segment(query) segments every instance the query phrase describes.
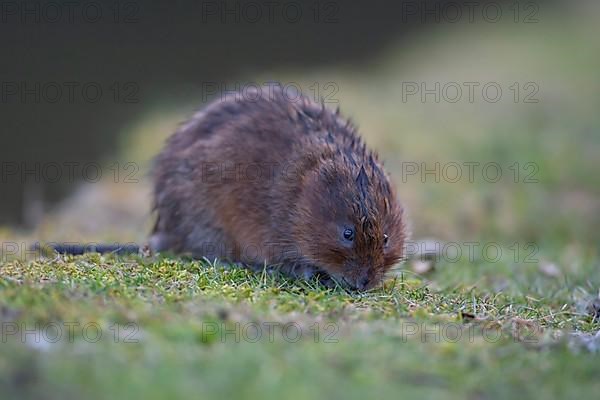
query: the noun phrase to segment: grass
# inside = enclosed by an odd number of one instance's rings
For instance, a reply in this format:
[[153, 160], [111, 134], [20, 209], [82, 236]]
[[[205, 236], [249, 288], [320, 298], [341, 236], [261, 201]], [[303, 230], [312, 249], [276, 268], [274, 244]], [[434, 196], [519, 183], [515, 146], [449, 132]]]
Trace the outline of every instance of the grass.
[[0, 310], [4, 328], [0, 374], [4, 393], [55, 398], [106, 398], [143, 396], [151, 398], [228, 395], [265, 398], [318, 396], [345, 397], [412, 395], [431, 397], [507, 398], [512, 396], [559, 398], [573, 395], [590, 396], [599, 389], [597, 356], [567, 340], [568, 331], [596, 332], [600, 327], [600, 322], [577, 310], [571, 296], [576, 287], [549, 278], [524, 292], [518, 288], [518, 278], [511, 290], [492, 293], [477, 286], [478, 276], [435, 289], [431, 282], [441, 282], [447, 268], [479, 269], [470, 264], [440, 264], [429, 279], [411, 277], [409, 271], [386, 283], [385, 287], [365, 293], [350, 293], [340, 288], [328, 289], [315, 282], [300, 282], [211, 263], [164, 257], [153, 259], [92, 255], [25, 262], [16, 260], [1, 265]]
[[[3, 254], [0, 264], [0, 388], [3, 398], [164, 398], [168, 397], [325, 398], [406, 397], [476, 399], [537, 398], [595, 398], [600, 388], [598, 295], [600, 286], [600, 182], [596, 173], [600, 151], [598, 27], [591, 11], [561, 13], [557, 18], [545, 8], [539, 24], [483, 24], [441, 26], [387, 51], [380, 58], [362, 66], [313, 71], [280, 70], [265, 78], [300, 84], [304, 88], [315, 82], [336, 82], [342, 111], [356, 119], [369, 145], [379, 150], [409, 211], [415, 239], [432, 237], [440, 243], [459, 244], [461, 257], [446, 256], [424, 267], [408, 261], [382, 288], [361, 294], [234, 268], [222, 264], [168, 256], [153, 258], [104, 256], [11, 258]], [[34, 233], [15, 241], [26, 245], [32, 241], [142, 241], [148, 229], [149, 188], [143, 172], [147, 161], [191, 104], [155, 110], [128, 131], [122, 157], [140, 164], [139, 184], [104, 182], [83, 187], [63, 209], [55, 210]], [[499, 82], [505, 90], [513, 82], [535, 81], [539, 86], [539, 103], [401, 102], [401, 82], [469, 81]], [[495, 184], [482, 179], [438, 182], [411, 177], [402, 180], [402, 162], [426, 162], [497, 162], [504, 168], [504, 178]], [[537, 183], [512, 180], [510, 165], [535, 163]], [[503, 252], [497, 259], [481, 251], [487, 243]], [[3, 243], [14, 240], [15, 233], [3, 228], [0, 233]], [[467, 253], [469, 242], [478, 242], [475, 253]]]

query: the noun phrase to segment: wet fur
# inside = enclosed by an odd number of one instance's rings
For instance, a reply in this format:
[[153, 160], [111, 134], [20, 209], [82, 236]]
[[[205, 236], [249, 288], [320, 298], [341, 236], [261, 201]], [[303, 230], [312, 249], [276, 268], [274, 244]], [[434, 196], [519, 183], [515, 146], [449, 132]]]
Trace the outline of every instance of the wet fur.
[[[232, 95], [214, 102], [195, 115], [169, 138], [164, 149], [156, 158], [153, 172], [154, 184], [154, 206], [158, 216], [150, 245], [157, 251], [165, 250], [239, 263], [255, 268], [270, 264], [290, 275], [306, 279], [318, 272], [352, 288], [367, 289], [379, 284], [388, 270], [402, 257], [405, 239], [403, 211], [393, 188], [376, 155], [368, 150], [351, 123], [343, 119], [340, 114], [303, 96], [292, 99], [280, 90], [253, 95]], [[344, 226], [354, 227], [356, 234], [352, 244], [342, 240]], [[384, 247], [384, 234], [389, 235], [388, 246]], [[239, 173], [234, 172], [237, 164]]]

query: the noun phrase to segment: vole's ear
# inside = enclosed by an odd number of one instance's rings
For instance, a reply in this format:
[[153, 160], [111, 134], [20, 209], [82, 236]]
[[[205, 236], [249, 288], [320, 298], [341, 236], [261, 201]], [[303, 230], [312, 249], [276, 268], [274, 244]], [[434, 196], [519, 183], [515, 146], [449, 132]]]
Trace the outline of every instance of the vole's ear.
[[362, 165], [358, 175], [356, 179], [357, 184], [359, 189], [364, 196], [366, 196], [368, 192], [368, 188], [370, 184], [369, 179], [363, 166]]

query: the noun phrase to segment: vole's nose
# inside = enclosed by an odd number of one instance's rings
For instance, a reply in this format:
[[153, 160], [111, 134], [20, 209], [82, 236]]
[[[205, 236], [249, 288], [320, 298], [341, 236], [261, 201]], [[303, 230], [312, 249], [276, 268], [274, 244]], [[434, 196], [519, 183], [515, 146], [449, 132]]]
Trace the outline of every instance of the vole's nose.
[[359, 290], [365, 290], [370, 282], [369, 276], [365, 275], [357, 279], [356, 285]]

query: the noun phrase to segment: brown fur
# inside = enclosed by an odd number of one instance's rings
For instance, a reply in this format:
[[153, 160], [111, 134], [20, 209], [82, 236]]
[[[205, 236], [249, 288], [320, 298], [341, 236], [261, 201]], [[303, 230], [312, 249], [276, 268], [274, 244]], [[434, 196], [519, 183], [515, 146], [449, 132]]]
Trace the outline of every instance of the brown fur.
[[[302, 96], [292, 100], [282, 90], [272, 89], [255, 96], [230, 95], [207, 106], [170, 137], [164, 149], [157, 157], [154, 172], [154, 204], [158, 217], [151, 242], [155, 250], [169, 250], [179, 253], [190, 253], [196, 257], [218, 258], [250, 266], [275, 265], [283, 272], [297, 276], [309, 277], [315, 273], [325, 274], [341, 284], [363, 290], [379, 285], [388, 269], [402, 257], [405, 238], [403, 211], [393, 188], [376, 155], [367, 149], [352, 125], [335, 112]], [[355, 232], [353, 242], [343, 238], [344, 228], [352, 228]], [[384, 247], [384, 235], [388, 235], [388, 245]]]

